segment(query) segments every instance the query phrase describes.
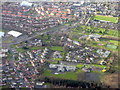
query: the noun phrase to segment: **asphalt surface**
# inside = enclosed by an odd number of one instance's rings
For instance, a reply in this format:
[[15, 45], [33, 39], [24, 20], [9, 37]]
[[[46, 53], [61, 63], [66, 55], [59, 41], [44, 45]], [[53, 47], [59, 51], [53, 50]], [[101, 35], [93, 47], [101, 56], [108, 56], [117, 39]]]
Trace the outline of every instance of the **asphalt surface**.
[[54, 28], [47, 29], [43, 31], [37, 32], [29, 37], [27, 36], [29, 35], [23, 35], [19, 37], [13, 39], [14, 42], [8, 43], [2, 43], [2, 47], [4, 47], [10, 49], [10, 46], [15, 44], [19, 44], [20, 43], [31, 39], [43, 34], [49, 33], [49, 34], [54, 32], [55, 31], [60, 31], [62, 29], [68, 29], [68, 26], [64, 25], [59, 25], [61, 26], [52, 27]]

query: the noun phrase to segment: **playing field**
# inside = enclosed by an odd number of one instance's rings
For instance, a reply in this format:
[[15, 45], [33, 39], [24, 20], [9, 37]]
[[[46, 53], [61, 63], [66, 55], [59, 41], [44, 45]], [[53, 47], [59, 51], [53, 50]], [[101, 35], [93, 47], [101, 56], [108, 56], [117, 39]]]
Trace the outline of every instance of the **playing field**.
[[118, 17], [105, 16], [100, 15], [96, 15], [94, 18], [95, 20], [99, 20], [108, 21], [115, 23], [118, 23]]

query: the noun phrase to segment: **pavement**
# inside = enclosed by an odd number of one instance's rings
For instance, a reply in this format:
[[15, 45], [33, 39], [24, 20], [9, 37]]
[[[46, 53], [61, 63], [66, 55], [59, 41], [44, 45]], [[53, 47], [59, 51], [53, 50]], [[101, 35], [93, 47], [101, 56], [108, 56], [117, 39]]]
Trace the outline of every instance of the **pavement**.
[[29, 37], [27, 36], [29, 35], [23, 35], [17, 38], [14, 38], [13, 41], [15, 42], [9, 43], [2, 43], [2, 47], [4, 47], [10, 49], [10, 46], [13, 45], [18, 44], [25, 41], [29, 40], [36, 37], [37, 36], [48, 33], [53, 33], [54, 31], [58, 31], [62, 29], [68, 29], [68, 26], [62, 25], [58, 26], [57, 26], [53, 28], [47, 29], [43, 31], [37, 32]]

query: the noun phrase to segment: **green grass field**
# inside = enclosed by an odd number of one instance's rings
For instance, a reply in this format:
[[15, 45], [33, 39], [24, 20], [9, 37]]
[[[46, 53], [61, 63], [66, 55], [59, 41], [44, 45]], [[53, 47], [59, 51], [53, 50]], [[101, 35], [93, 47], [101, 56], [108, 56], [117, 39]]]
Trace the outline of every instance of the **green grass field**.
[[[56, 74], [58, 75], [53, 74], [51, 70], [46, 69], [43, 74], [43, 76], [50, 77], [59, 78], [63, 79], [76, 80], [78, 79], [78, 75], [83, 72], [85, 72], [80, 69], [81, 68], [85, 65], [79, 64], [77, 65], [75, 66], [79, 68], [79, 69], [74, 72], [66, 72], [62, 74]], [[92, 66], [96, 67], [100, 67], [103, 68], [107, 66], [104, 65], [92, 65]], [[91, 71], [94, 72], [98, 73], [102, 73], [104, 72], [98, 71]], [[88, 67], [90, 66], [88, 65], [87, 65]]]
[[[118, 30], [109, 29], [101, 28], [94, 27], [90, 26], [80, 25], [79, 27], [72, 29], [73, 32], [71, 36], [72, 36], [72, 40], [78, 41], [82, 43], [86, 43], [86, 41], [82, 40], [81, 40], [78, 38], [74, 37], [74, 35], [77, 35], [82, 36], [84, 33], [84, 35], [97, 34], [102, 35], [102, 38], [107, 38], [107, 40], [101, 39], [99, 40], [101, 41], [96, 41], [92, 40], [88, 41], [90, 40], [87, 41], [87, 45], [98, 48], [101, 48], [115, 52], [113, 51], [115, 51], [116, 53], [117, 49], [111, 48], [106, 47], [107, 43], [110, 42], [115, 45], [118, 46], [118, 41], [116, 41], [118, 38], [118, 32], [119, 34]], [[111, 40], [111, 38], [115, 39], [116, 40]], [[102, 45], [97, 45], [99, 44], [104, 44]], [[90, 31], [93, 30], [93, 32]]]
[[64, 47], [58, 46], [53, 46], [48, 49], [50, 49], [56, 51], [64, 51], [63, 48]]
[[[90, 66], [102, 68], [107, 67], [105, 65], [101, 65], [93, 64], [89, 64], [91, 65], [86, 65], [87, 67], [91, 67], [89, 66], [92, 65]], [[83, 64], [79, 64], [75, 66], [78, 68], [83, 68], [84, 66]]]
[[21, 48], [16, 48], [17, 47], [14, 45], [13, 47], [17, 49], [16, 50], [19, 52], [24, 52], [34, 50], [44, 49], [46, 47], [36, 47], [38, 46], [34, 47], [27, 47], [30, 48], [26, 50], [26, 49]]
[[82, 72], [80, 69], [75, 72], [66, 72], [62, 74], [56, 74], [58, 75], [52, 74], [52, 71], [50, 70], [45, 70], [43, 74], [43, 76], [52, 77], [65, 79], [76, 80], [77, 80], [78, 76], [79, 73]]
[[79, 64], [75, 66], [78, 68], [81, 68], [85, 66], [83, 64]]
[[39, 47], [35, 46], [37, 47], [30, 47], [30, 50], [34, 50], [43, 49], [46, 47]]
[[92, 64], [93, 67], [97, 67], [104, 68], [107, 66], [103, 65]]
[[52, 58], [52, 60], [59, 60], [57, 61], [62, 60], [64, 59], [61, 58]]
[[93, 18], [96, 20], [100, 20], [109, 21], [114, 23], [118, 23], [118, 17], [113, 17], [107, 16], [97, 15]]

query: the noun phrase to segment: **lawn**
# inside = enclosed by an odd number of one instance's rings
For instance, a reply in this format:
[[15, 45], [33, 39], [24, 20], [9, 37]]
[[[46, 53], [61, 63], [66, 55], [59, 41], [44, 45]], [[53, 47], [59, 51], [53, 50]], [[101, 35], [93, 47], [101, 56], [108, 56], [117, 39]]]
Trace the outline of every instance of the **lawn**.
[[32, 50], [44, 49], [46, 47], [29, 47], [31, 51]]
[[109, 44], [105, 47], [112, 49], [117, 49], [117, 47], [118, 46]]
[[76, 72], [66, 72], [62, 74], [56, 74], [58, 75], [52, 74], [52, 71], [50, 70], [44, 70], [46, 71], [42, 74], [45, 76], [50, 77], [60, 78], [64, 79], [77, 80], [78, 76], [79, 73], [83, 71], [79, 70], [81, 69], [77, 70]]
[[83, 35], [83, 32], [85, 32], [84, 35], [97, 34], [103, 35], [107, 35], [113, 37], [111, 36], [118, 38], [118, 33], [120, 33], [116, 30], [111, 29], [99, 28], [91, 26], [80, 25], [79, 27], [72, 29], [73, 33], [71, 34], [76, 35]]
[[53, 64], [58, 64], [58, 62], [56, 60], [55, 62], [51, 61], [47, 61], [48, 63]]
[[109, 40], [110, 43], [114, 43], [113, 44], [118, 46], [119, 41], [111, 40]]
[[100, 20], [109, 21], [114, 23], [118, 23], [118, 17], [105, 16], [101, 15], [97, 15], [93, 18], [96, 20]]
[[52, 60], [64, 60], [61, 58], [52, 58]]
[[[116, 51], [119, 51], [117, 49], [111, 48], [106, 47], [107, 42], [103, 41], [95, 41], [91, 40], [91, 41], [88, 40], [86, 41], [88, 46], [91, 46], [95, 48], [99, 48], [109, 50], [116, 53]], [[95, 45], [98, 44], [103, 44], [103, 46], [101, 45], [102, 46], [98, 45]], [[81, 39], [81, 41], [82, 41], [82, 40]], [[114, 44], [114, 46], [115, 46], [115, 45]]]
[[17, 48], [15, 49], [19, 52], [26, 52], [26, 50], [21, 48]]
[[63, 47], [59, 46], [53, 46], [49, 48], [52, 50], [57, 51], [64, 51]]
[[28, 47], [28, 49], [21, 48], [16, 48], [17, 47], [14, 45], [13, 47], [17, 49], [16, 50], [19, 52], [24, 52], [32, 50], [36, 50], [43, 49], [46, 47]]
[[107, 66], [103, 65], [91, 64], [92, 66], [97, 67], [105, 68]]
[[[102, 68], [107, 67], [105, 65], [101, 65], [93, 64], [86, 64], [85, 67], [86, 65], [88, 67], [93, 66], [94, 67], [98, 67]], [[83, 68], [85, 66], [84, 65], [83, 64], [80, 64], [76, 65], [76, 67], [81, 68]]]
[[14, 41], [10, 40], [4, 40], [6, 41], [2, 41], [2, 43], [12, 43]]
[[[80, 68], [74, 72], [66, 72], [62, 74], [56, 74], [58, 75], [53, 74], [51, 70], [46, 69], [43, 74], [43, 76], [49, 77], [60, 78], [64, 79], [77, 80], [78, 78], [78, 74], [82, 73], [80, 72], [85, 72], [80, 69], [81, 68], [85, 65], [81, 64], [77, 64], [79, 65], [76, 65], [76, 67]], [[99, 67], [103, 68], [107, 66], [103, 65], [102, 65], [90, 64], [95, 67]], [[89, 67], [91, 65], [86, 65]], [[98, 72], [102, 72], [100, 71], [95, 71]], [[93, 70], [93, 72], [94, 72], [94, 71]]]
[[78, 68], [81, 68], [85, 66], [83, 64], [79, 64], [75, 66]]

